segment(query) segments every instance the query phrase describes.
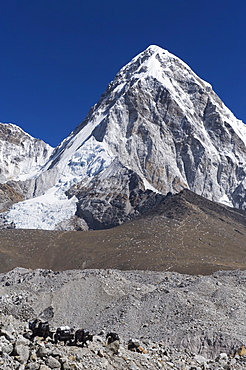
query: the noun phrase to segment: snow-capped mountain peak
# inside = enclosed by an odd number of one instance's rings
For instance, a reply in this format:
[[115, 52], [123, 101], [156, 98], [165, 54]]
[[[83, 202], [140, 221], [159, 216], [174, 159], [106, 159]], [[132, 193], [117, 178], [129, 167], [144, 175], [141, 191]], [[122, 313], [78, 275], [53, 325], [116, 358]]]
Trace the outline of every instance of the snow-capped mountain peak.
[[[46, 163], [35, 172], [33, 190], [34, 199], [18, 204], [4, 216], [8, 224], [12, 222], [18, 227], [32, 227], [30, 220], [37, 207], [39, 210], [34, 227], [43, 228], [54, 228], [68, 218], [76, 217], [85, 220], [87, 225], [112, 225], [112, 219], [119, 223], [136, 215], [150, 203], [158, 200], [150, 194], [154, 190], [163, 195], [187, 188], [214, 201], [219, 201], [240, 208], [246, 208], [246, 181], [245, 177], [246, 159], [246, 126], [234, 116], [214, 92], [210, 84], [204, 81], [194, 73], [188, 65], [169, 52], [155, 45], [151, 45], [144, 51], [135, 57], [119, 71], [98, 102], [90, 111], [86, 118], [51, 154]], [[52, 217], [46, 215], [53, 211]], [[66, 198], [65, 193], [71, 198]], [[103, 177], [104, 172], [107, 179]]]

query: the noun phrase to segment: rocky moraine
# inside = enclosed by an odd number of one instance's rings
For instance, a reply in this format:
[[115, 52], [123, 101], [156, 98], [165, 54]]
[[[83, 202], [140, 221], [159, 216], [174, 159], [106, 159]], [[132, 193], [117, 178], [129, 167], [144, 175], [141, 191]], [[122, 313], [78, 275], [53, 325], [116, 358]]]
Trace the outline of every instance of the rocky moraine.
[[[19, 268], [0, 275], [1, 322], [0, 337], [1, 369], [35, 369], [39, 370], [58, 369], [175, 369], [179, 370], [226, 369], [245, 369], [246, 361], [244, 345], [246, 341], [245, 323], [246, 315], [246, 272], [234, 271], [217, 272], [210, 276], [199, 276], [183, 275], [173, 272], [166, 272], [103, 270], [73, 270], [61, 272], [54, 272], [50, 270], [30, 270]], [[28, 321], [38, 317], [43, 322], [48, 321], [52, 332], [62, 325], [67, 325], [74, 329], [85, 328], [93, 335], [93, 340], [88, 342], [88, 347], [60, 342], [56, 344], [52, 338], [35, 337], [32, 341], [28, 335]], [[109, 331], [119, 334], [119, 340], [107, 345], [105, 336]], [[131, 339], [134, 344], [134, 352], [127, 347]]]

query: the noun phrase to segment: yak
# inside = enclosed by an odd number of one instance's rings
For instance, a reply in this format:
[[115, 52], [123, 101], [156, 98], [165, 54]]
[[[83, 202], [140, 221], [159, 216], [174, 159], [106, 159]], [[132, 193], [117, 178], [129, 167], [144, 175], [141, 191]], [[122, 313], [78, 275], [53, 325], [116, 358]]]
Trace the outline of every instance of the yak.
[[93, 335], [89, 334], [89, 331], [84, 329], [77, 329], [75, 333], [75, 338], [74, 343], [76, 346], [78, 342], [81, 342], [83, 348], [85, 344], [88, 348], [88, 344], [87, 341], [92, 341], [93, 339]]

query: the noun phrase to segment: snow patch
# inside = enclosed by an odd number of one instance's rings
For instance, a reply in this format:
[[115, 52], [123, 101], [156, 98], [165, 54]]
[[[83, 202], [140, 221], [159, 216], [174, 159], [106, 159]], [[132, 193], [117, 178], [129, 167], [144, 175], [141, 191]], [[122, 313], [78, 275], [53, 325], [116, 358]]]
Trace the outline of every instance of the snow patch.
[[145, 190], [150, 190], [156, 193], [160, 193], [160, 191], [159, 191], [152, 185], [147, 181], [147, 179], [142, 177], [143, 182], [145, 187]]
[[231, 202], [226, 194], [224, 194], [219, 200], [218, 202], [227, 206], [232, 207], [233, 207], [233, 206], [232, 202]]

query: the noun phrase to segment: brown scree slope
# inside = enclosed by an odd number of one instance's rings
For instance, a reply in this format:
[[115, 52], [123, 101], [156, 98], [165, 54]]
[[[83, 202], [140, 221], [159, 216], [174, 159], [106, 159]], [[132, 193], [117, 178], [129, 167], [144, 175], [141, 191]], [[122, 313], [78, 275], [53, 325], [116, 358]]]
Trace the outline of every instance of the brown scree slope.
[[0, 272], [6, 272], [18, 266], [34, 269], [39, 268], [45, 268], [55, 270], [108, 268], [126, 270], [176, 271], [181, 273], [196, 274], [209, 274], [218, 270], [224, 270], [246, 269], [246, 212], [237, 210], [212, 202], [189, 191], [185, 190], [178, 194], [169, 196], [155, 209], [147, 215], [135, 220], [107, 230], [76, 232], [8, 229], [0, 230]]

